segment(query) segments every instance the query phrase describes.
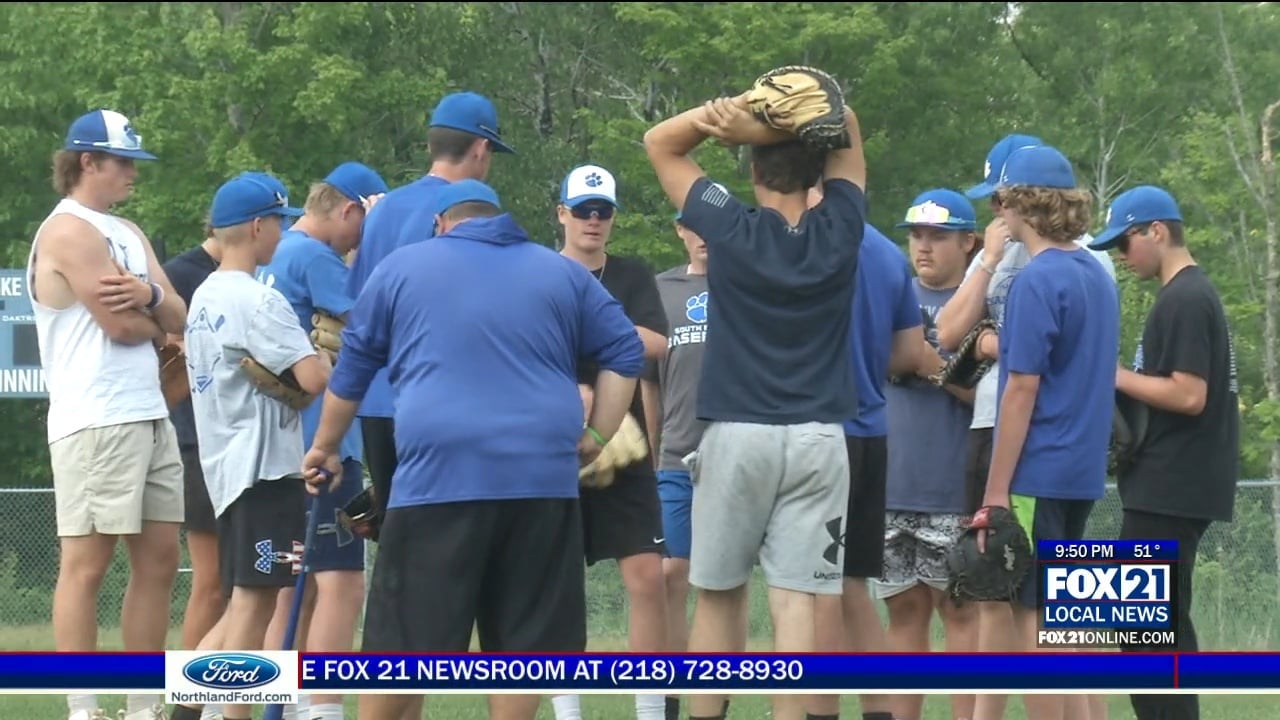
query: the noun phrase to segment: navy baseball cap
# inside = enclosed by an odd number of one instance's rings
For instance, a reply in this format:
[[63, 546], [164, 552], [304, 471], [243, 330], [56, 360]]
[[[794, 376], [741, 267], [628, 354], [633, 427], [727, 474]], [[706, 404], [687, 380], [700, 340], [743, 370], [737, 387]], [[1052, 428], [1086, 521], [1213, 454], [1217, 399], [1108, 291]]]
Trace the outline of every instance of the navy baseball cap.
[[983, 182], [973, 186], [964, 192], [966, 196], [973, 199], [988, 197], [994, 193], [1002, 170], [1010, 155], [1019, 148], [1037, 146], [1046, 144], [1041, 139], [1035, 136], [1020, 134], [1012, 134], [1003, 138], [994, 145], [986, 157], [983, 174]]
[[437, 195], [437, 201], [434, 214], [441, 215], [454, 206], [468, 202], [485, 202], [501, 209], [499, 197], [491, 187], [481, 181], [473, 179], [465, 179], [445, 185]]
[[76, 119], [69, 128], [64, 147], [68, 150], [86, 152], [100, 152], [137, 160], [156, 160], [155, 156], [143, 150], [142, 137], [135, 132], [128, 118], [116, 111], [100, 109], [88, 113]]
[[496, 108], [487, 97], [473, 92], [460, 92], [446, 96], [439, 102], [432, 115], [429, 126], [454, 129], [482, 137], [490, 141], [497, 152], [515, 153], [514, 149], [501, 140]]
[[583, 165], [571, 170], [562, 181], [560, 200], [566, 207], [572, 208], [591, 200], [599, 200], [618, 207], [616, 178], [608, 170], [597, 165]]
[[375, 171], [360, 162], [346, 162], [335, 168], [323, 181], [339, 190], [344, 196], [353, 201], [362, 202], [370, 196], [387, 193], [389, 189], [382, 177]]
[[932, 227], [950, 230], [968, 230], [977, 228], [976, 211], [971, 202], [961, 193], [948, 189], [932, 189], [917, 196], [908, 209], [902, 222], [897, 223], [896, 227], [903, 228], [918, 226]]
[[304, 214], [301, 208], [289, 207], [287, 189], [279, 180], [266, 173], [246, 172], [224, 183], [215, 194], [210, 213], [210, 225], [215, 229], [228, 227], [244, 223], [260, 217], [275, 215], [285, 218], [295, 218]]
[[1058, 149], [1045, 145], [1029, 147], [1023, 147], [1016, 150], [1011, 154], [1001, 170], [997, 184], [997, 189], [1013, 186], [1025, 186], [1060, 189], [1073, 189], [1077, 187], [1070, 161]]
[[1102, 251], [1111, 249], [1117, 245], [1120, 237], [1133, 226], [1158, 221], [1183, 221], [1178, 204], [1171, 194], [1159, 187], [1148, 185], [1142, 185], [1129, 190], [1116, 197], [1108, 209], [1105, 229], [1089, 244], [1090, 249]]

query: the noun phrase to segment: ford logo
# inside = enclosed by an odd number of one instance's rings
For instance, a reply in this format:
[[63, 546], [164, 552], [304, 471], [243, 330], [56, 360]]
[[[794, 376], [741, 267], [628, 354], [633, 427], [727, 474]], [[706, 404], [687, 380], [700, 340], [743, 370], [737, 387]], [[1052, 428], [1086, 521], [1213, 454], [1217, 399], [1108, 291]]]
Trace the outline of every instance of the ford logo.
[[201, 686], [217, 690], [243, 690], [263, 686], [278, 678], [281, 674], [280, 667], [269, 659], [247, 654], [224, 653], [204, 657], [188, 662], [183, 669], [183, 675], [190, 681]]

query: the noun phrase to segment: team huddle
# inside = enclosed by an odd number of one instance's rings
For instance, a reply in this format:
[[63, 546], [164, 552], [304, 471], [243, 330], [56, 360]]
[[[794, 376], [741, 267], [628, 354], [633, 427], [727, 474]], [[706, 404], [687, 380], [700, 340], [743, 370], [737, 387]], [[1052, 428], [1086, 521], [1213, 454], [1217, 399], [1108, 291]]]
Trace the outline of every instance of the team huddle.
[[[929, 652], [932, 616], [941, 617], [947, 652], [1035, 652], [1037, 622], [1034, 562], [1001, 593], [969, 595], [957, 580], [957, 558], [980, 570], [1006, 540], [1080, 539], [1113, 471], [1124, 503], [1120, 538], [1179, 540], [1179, 649], [1197, 650], [1189, 603], [1197, 545], [1210, 522], [1232, 520], [1239, 438], [1234, 356], [1224, 311], [1213, 285], [1188, 252], [1178, 203], [1164, 189], [1139, 185], [1111, 201], [1104, 229], [1092, 236], [1093, 202], [1061, 152], [1034, 135], [1007, 135], [989, 150], [981, 182], [963, 192], [937, 187], [920, 193], [897, 222], [908, 252], [867, 222], [867, 171], [858, 119], [829, 75], [790, 66], [765, 74], [743, 95], [715, 99], [653, 125], [642, 139], [688, 261], [655, 274], [643, 260], [607, 252], [621, 202], [618, 177], [592, 163], [568, 171], [555, 210], [564, 235], [560, 251], [534, 241], [486, 183], [495, 154], [510, 153], [491, 100], [469, 91], [443, 97], [429, 120], [430, 173], [393, 191], [369, 166], [346, 161], [311, 186], [300, 209], [278, 178], [255, 170], [228, 179], [211, 198], [204, 242], [161, 266], [140, 227], [109, 212], [130, 194], [138, 160], [153, 160], [124, 115], [100, 109], [75, 120], [53, 166], [61, 201], [35, 235], [27, 273], [50, 396], [49, 438], [63, 556], [53, 617], [58, 651], [96, 650], [96, 594], [119, 535], [128, 546], [132, 578], [121, 619], [127, 651], [163, 650], [182, 524], [194, 571], [181, 642], [187, 649], [436, 652], [489, 652], [584, 652], [588, 646], [585, 565], [616, 560], [627, 597], [631, 652], [740, 652], [747, 648], [749, 582], [757, 573], [766, 584], [776, 652]], [[1139, 277], [1161, 286], [1132, 362], [1121, 362], [1119, 293], [1111, 250]], [[708, 177], [691, 155], [708, 139], [749, 149], [754, 206]], [[636, 720], [729, 718], [728, 697], [636, 695]], [[1102, 697], [1026, 695], [1027, 716], [1047, 720], [1105, 719]], [[788, 720], [838, 719], [840, 696], [778, 695], [772, 717]], [[863, 720], [920, 720], [923, 697], [862, 695]], [[360, 720], [421, 718], [422, 697], [361, 695]], [[1132, 696], [1137, 718], [1199, 718], [1196, 696]], [[984, 694], [950, 699], [955, 720], [1002, 719], [1007, 698]], [[341, 720], [343, 696], [318, 694], [284, 710], [290, 720]], [[532, 720], [541, 696], [492, 695], [490, 718]], [[168, 718], [249, 720], [251, 706], [176, 706]], [[1139, 431], [1118, 467], [1109, 465], [1120, 406]], [[166, 718], [160, 697], [129, 696], [125, 720]], [[93, 696], [69, 695], [69, 720], [105, 717]], [[582, 720], [578, 696], [551, 697], [556, 720]], [[982, 227], [972, 200], [986, 198], [994, 219]], [[365, 588], [365, 543], [376, 543], [376, 560]]]

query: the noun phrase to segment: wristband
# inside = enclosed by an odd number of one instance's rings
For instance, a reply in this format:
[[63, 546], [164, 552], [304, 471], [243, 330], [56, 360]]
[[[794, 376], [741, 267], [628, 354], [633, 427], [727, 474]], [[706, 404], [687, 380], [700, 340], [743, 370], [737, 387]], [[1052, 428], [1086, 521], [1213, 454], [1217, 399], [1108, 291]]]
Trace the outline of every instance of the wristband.
[[149, 284], [152, 291], [151, 301], [145, 306], [149, 310], [154, 308], [163, 301], [164, 295], [163, 290], [159, 284], [153, 282]]
[[585, 428], [587, 431], [600, 446], [603, 447], [607, 445], [607, 442], [600, 433], [589, 425], [586, 425]]
[[987, 272], [989, 275], [994, 276], [995, 272], [995, 266], [988, 266], [985, 262], [980, 265], [981, 269]]

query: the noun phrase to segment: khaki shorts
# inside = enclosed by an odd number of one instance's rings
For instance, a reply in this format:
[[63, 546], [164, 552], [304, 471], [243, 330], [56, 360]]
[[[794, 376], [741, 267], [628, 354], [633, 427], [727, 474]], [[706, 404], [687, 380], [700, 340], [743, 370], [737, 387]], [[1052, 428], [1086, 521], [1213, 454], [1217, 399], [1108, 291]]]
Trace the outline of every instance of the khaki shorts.
[[181, 523], [184, 519], [184, 487], [183, 468], [174, 427], [167, 419], [84, 429], [50, 444], [50, 451], [55, 493], [57, 529], [59, 537], [84, 536], [92, 534], [129, 535], [141, 533], [143, 521]]

